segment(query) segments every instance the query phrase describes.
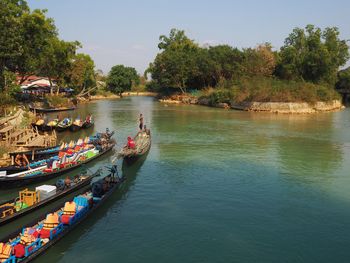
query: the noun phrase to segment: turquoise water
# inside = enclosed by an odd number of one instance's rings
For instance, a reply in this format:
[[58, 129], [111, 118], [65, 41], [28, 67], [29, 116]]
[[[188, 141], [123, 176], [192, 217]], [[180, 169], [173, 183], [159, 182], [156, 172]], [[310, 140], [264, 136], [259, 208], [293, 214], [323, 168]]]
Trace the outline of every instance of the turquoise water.
[[[132, 97], [121, 100], [102, 101], [80, 106], [79, 111], [72, 114], [84, 116], [90, 111], [96, 119], [95, 131], [102, 131], [107, 126], [115, 130], [119, 148], [123, 145], [126, 137], [137, 133], [138, 115], [141, 111], [152, 132], [152, 147], [147, 157], [129, 167], [123, 166], [121, 170], [129, 179], [94, 216], [88, 219], [35, 262], [169, 262], [349, 262], [350, 228], [350, 194], [350, 135], [349, 131], [350, 111], [310, 115], [281, 115], [232, 111], [196, 106], [165, 106], [147, 97]], [[87, 166], [92, 170], [105, 165], [113, 158], [112, 154], [104, 158]], [[1, 198], [14, 195], [12, 190], [0, 193]], [[71, 139], [72, 134], [67, 132], [59, 136]]]

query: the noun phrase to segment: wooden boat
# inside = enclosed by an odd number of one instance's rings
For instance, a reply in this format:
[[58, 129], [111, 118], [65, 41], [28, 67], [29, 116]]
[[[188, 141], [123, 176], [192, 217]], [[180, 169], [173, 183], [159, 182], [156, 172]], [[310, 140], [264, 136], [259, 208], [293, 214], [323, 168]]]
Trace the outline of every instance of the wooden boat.
[[63, 131], [67, 130], [72, 124], [72, 119], [70, 118], [66, 118], [64, 119], [60, 122], [58, 124], [56, 127], [56, 131], [60, 132]]
[[19, 187], [30, 184], [38, 182], [47, 180], [58, 176], [73, 170], [78, 167], [91, 161], [95, 159], [112, 150], [115, 145], [113, 141], [106, 142], [105, 147], [99, 150], [99, 152], [90, 158], [86, 158], [81, 161], [70, 163], [66, 163], [61, 167], [56, 168], [51, 171], [47, 171], [48, 168], [47, 165], [40, 166], [40, 167], [19, 173], [6, 176], [0, 176], [0, 188], [8, 188]]
[[79, 175], [74, 177], [70, 179], [71, 183], [69, 186], [65, 185], [65, 180], [63, 179], [58, 180], [55, 187], [55, 194], [45, 197], [40, 196], [39, 190], [37, 191], [30, 191], [26, 189], [19, 192], [19, 197], [6, 201], [0, 204], [0, 226], [8, 223], [16, 219], [34, 211], [52, 202], [69, 194], [85, 188], [90, 184], [92, 178], [99, 175], [99, 170], [95, 174], [91, 175]]
[[59, 122], [59, 120], [57, 119], [56, 119], [49, 121], [46, 125], [45, 130], [52, 130], [56, 128]]
[[46, 125], [45, 121], [44, 119], [40, 119], [36, 121], [37, 122], [32, 123], [32, 127], [35, 128], [36, 128], [41, 131], [44, 131], [44, 129]]
[[[29, 262], [35, 258], [52, 246], [71, 231], [90, 215], [107, 200], [124, 181], [124, 177], [119, 177], [116, 172], [116, 168], [112, 167], [110, 174], [95, 183], [84, 193], [75, 197], [71, 202], [67, 202], [52, 210], [49, 213], [39, 217], [29, 224], [19, 229], [12, 234], [2, 239], [1, 243], [6, 245], [9, 250], [8, 258], [6, 262]], [[58, 220], [56, 224], [51, 224], [52, 219]], [[102, 184], [103, 186], [101, 191]]]
[[67, 111], [71, 111], [76, 109], [76, 107], [69, 107], [53, 108], [38, 108], [31, 106], [29, 106], [29, 109], [32, 111], [36, 111], [38, 113], [48, 113], [52, 112]]
[[69, 127], [70, 131], [74, 132], [80, 130], [82, 128], [83, 124], [83, 123], [80, 118], [78, 118], [72, 123], [73, 124]]
[[135, 146], [134, 148], [131, 148], [126, 145], [119, 154], [118, 157], [124, 158], [125, 161], [130, 163], [134, 161], [142, 156], [148, 152], [151, 146], [151, 137], [149, 129], [147, 132], [143, 131], [138, 133], [134, 138]]
[[85, 120], [83, 124], [82, 128], [87, 129], [93, 126], [94, 126], [94, 124], [93, 120], [91, 120], [88, 122]]
[[[10, 166], [0, 167], [0, 172], [6, 172], [6, 175], [10, 175], [23, 172], [28, 171], [28, 165], [24, 166], [20, 166], [12, 165]], [[45, 165], [47, 161], [47, 159], [42, 159], [44, 160], [38, 160], [34, 162], [31, 162], [29, 165], [31, 169], [34, 169], [41, 166]]]

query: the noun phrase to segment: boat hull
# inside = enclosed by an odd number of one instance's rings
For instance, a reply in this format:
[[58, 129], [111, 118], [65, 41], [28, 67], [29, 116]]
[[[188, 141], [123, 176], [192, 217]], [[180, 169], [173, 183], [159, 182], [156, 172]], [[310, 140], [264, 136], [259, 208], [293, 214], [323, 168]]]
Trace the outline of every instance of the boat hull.
[[[44, 252], [60, 240], [78, 226], [79, 226], [81, 222], [94, 213], [96, 209], [97, 209], [106, 202], [111, 195], [118, 189], [120, 185], [124, 182], [125, 178], [121, 177], [119, 182], [115, 183], [115, 184], [101, 199], [97, 204], [96, 202], [92, 208], [91, 208], [77, 220], [76, 220], [74, 224], [69, 226], [65, 227], [62, 232], [57, 235], [54, 239], [52, 239], [46, 244], [42, 246], [34, 252], [28, 256], [20, 260], [20, 262], [29, 262]], [[37, 218], [37, 219], [26, 225], [24, 227], [29, 227], [44, 219], [46, 216], [46, 214]], [[3, 241], [15, 238], [22, 229], [22, 227], [12, 234], [7, 237], [3, 239]], [[62, 202], [59, 206], [50, 212], [54, 212], [61, 208], [64, 203]]]
[[93, 127], [94, 125], [94, 123], [93, 122], [87, 123], [85, 121], [82, 127], [83, 129], [87, 129]]
[[20, 177], [0, 177], [0, 189], [6, 188], [10, 188], [19, 187], [39, 182], [48, 180], [52, 178], [56, 177], [71, 171], [77, 168], [98, 158], [103, 155], [112, 150], [115, 145], [116, 144], [113, 144], [107, 148], [106, 149], [95, 156], [85, 161], [72, 166], [61, 169], [55, 172], [34, 176]]
[[76, 109], [76, 107], [62, 108], [50, 108], [44, 109], [46, 108], [40, 108], [30, 107], [28, 108], [32, 111], [36, 111], [38, 113], [48, 113], [52, 112], [67, 111], [72, 111]]
[[57, 194], [51, 197], [46, 199], [42, 202], [37, 203], [37, 204], [30, 207], [3, 219], [0, 219], [0, 226], [11, 222], [38, 209], [47, 205], [71, 193], [75, 192], [79, 193], [84, 191], [90, 184], [93, 177], [91, 175], [90, 177], [78, 183], [72, 187], [60, 192]]
[[56, 128], [56, 131], [61, 132], [62, 132], [70, 128], [71, 125], [63, 126], [58, 125]]
[[73, 124], [69, 127], [70, 131], [74, 132], [79, 130], [83, 127], [75, 124]]

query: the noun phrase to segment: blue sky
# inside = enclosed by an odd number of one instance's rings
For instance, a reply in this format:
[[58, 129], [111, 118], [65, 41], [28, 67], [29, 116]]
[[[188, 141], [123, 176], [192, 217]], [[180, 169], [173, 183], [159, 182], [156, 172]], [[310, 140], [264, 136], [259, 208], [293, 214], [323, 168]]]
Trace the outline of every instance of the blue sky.
[[54, 19], [61, 38], [65, 40], [79, 40], [83, 46], [80, 52], [88, 53], [94, 60], [97, 68], [107, 73], [113, 65], [122, 64], [135, 67], [139, 73], [143, 72], [154, 58], [158, 51], [157, 47], [159, 36], [163, 34], [168, 34], [171, 28], [184, 29], [189, 37], [201, 44], [229, 44], [240, 48], [245, 47], [253, 47], [260, 43], [271, 42], [275, 48], [279, 48], [285, 39], [294, 27], [303, 27], [308, 24], [313, 24], [323, 28], [329, 26], [337, 26], [340, 30], [342, 39], [350, 39], [350, 1], [301, 0], [287, 1], [268, 0], [264, 1], [252, 0], [239, 1], [219, 0], [146, 0], [142, 1], [132, 0], [127, 1], [113, 0], [27, 0], [31, 8], [48, 9], [48, 16]]

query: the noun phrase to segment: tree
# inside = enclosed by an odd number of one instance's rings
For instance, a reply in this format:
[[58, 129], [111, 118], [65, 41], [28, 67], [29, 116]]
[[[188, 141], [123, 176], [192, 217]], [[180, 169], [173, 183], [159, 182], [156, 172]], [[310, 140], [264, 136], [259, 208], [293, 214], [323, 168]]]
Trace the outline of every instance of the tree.
[[10, 70], [14, 71], [16, 67], [16, 63], [17, 59], [23, 52], [22, 29], [22, 23], [21, 18], [23, 14], [29, 12], [29, 8], [25, 0], [20, 1], [16, 0], [1, 0], [0, 3], [0, 91], [5, 87], [5, 70]]
[[31, 75], [38, 74], [38, 72], [43, 55], [45, 55], [44, 50], [46, 46], [50, 44], [50, 39], [57, 37], [57, 31], [53, 19], [46, 17], [46, 10], [39, 10], [37, 9], [32, 12], [24, 13], [21, 18], [22, 24], [22, 51], [23, 51], [16, 61], [16, 70], [21, 76], [20, 84], [27, 79], [27, 77]]
[[85, 90], [93, 87], [96, 86], [95, 72], [94, 69], [95, 67], [94, 62], [89, 55], [85, 54], [77, 54], [73, 59], [72, 64], [67, 75], [67, 80], [68, 84], [74, 87], [75, 91], [80, 92], [84, 92]]
[[151, 73], [152, 78], [159, 86], [163, 87], [178, 88], [184, 93], [188, 84], [198, 70], [198, 66], [196, 62], [196, 58], [200, 49], [196, 43], [188, 38], [182, 30], [172, 29], [168, 38], [163, 35], [159, 37], [160, 42], [158, 46], [162, 52], [157, 55], [153, 63], [152, 62], [146, 72], [147, 73]]
[[338, 28], [334, 27], [325, 29], [324, 31], [311, 25], [307, 25], [305, 29], [295, 28], [291, 34], [285, 39], [285, 44], [281, 49], [279, 56], [280, 60], [276, 69], [276, 75], [282, 78], [289, 79], [300, 79], [317, 83], [325, 82], [329, 84], [334, 84], [336, 80], [338, 69], [345, 64], [349, 56], [348, 46], [345, 40], [340, 40]]
[[40, 72], [43, 76], [47, 76], [50, 82], [51, 90], [51, 94], [53, 93], [52, 84], [52, 80], [55, 79], [58, 85], [62, 85], [68, 71], [71, 70], [74, 56], [76, 51], [79, 46], [80, 48], [80, 42], [67, 42], [60, 40], [56, 37], [52, 37], [48, 42], [48, 45], [44, 48], [42, 58], [40, 62]]
[[350, 90], [350, 67], [347, 68], [338, 72], [338, 80], [336, 84], [336, 89], [343, 90]]
[[263, 76], [268, 77], [272, 76], [273, 72], [275, 71], [276, 63], [276, 54], [272, 51], [272, 47], [270, 43], [266, 43], [257, 46], [257, 48], [253, 49], [249, 48], [244, 50], [243, 54], [244, 58], [243, 63], [243, 71], [245, 75], [252, 76]]
[[107, 85], [108, 89], [114, 93], [121, 95], [122, 93], [131, 89], [133, 85], [138, 85], [140, 80], [136, 70], [135, 69], [135, 68], [130, 67], [126, 67], [123, 65], [115, 65], [117, 66], [113, 66], [107, 77]]

